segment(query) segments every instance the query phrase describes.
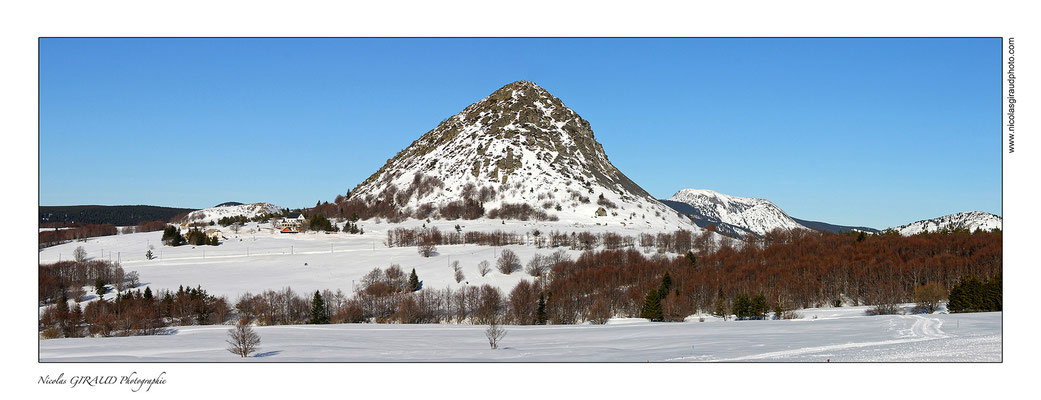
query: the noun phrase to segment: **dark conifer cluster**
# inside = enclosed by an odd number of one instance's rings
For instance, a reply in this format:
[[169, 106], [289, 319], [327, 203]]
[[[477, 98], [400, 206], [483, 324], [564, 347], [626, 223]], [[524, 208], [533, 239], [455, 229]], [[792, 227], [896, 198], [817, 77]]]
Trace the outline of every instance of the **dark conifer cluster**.
[[950, 291], [947, 309], [951, 312], [977, 312], [1002, 311], [1002, 285], [1001, 274], [999, 273], [983, 282], [974, 276], [963, 277]]

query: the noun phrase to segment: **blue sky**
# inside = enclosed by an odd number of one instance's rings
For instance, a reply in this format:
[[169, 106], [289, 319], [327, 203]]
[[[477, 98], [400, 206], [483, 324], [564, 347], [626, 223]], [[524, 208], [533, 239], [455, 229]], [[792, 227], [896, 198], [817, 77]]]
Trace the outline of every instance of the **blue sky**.
[[446, 118], [511, 81], [535, 81], [589, 121], [613, 164], [654, 196], [665, 199], [681, 188], [710, 189], [729, 194], [770, 199], [793, 217], [843, 224], [885, 227], [961, 211], [982, 210], [1001, 215], [1001, 39], [42, 39], [40, 43], [40, 204], [146, 204], [202, 209], [226, 201], [266, 201], [285, 207], [306, 207], [348, 191], [375, 171], [389, 158]]

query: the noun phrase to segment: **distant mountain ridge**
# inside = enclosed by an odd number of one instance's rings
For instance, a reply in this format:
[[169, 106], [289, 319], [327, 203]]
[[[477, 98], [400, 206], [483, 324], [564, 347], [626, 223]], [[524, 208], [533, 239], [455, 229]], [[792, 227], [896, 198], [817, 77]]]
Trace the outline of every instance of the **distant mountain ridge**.
[[805, 220], [793, 217], [792, 218], [798, 223], [811, 229], [822, 231], [826, 231], [838, 233], [842, 233], [852, 231], [862, 231], [870, 233], [876, 233], [881, 231], [874, 228], [862, 226], [848, 226], [832, 224], [824, 222]]
[[154, 206], [148, 205], [117, 205], [113, 206], [99, 205], [74, 205], [70, 206], [39, 206], [39, 224], [57, 223], [102, 224], [113, 224], [119, 226], [126, 226], [135, 225], [141, 222], [153, 221], [157, 220], [166, 222], [178, 215], [193, 211], [196, 209]]
[[761, 236], [772, 230], [809, 229], [790, 217], [785, 212], [768, 200], [727, 195], [710, 190], [696, 189], [681, 189], [669, 199], [661, 201], [681, 213], [689, 216], [700, 226], [715, 225], [718, 231], [737, 236], [744, 236], [750, 234]]
[[930, 219], [921, 220], [891, 228], [904, 236], [950, 229], [966, 229], [970, 231], [982, 230], [987, 231], [995, 229], [1001, 229], [1003, 224], [1002, 217], [983, 211], [970, 211], [946, 215]]

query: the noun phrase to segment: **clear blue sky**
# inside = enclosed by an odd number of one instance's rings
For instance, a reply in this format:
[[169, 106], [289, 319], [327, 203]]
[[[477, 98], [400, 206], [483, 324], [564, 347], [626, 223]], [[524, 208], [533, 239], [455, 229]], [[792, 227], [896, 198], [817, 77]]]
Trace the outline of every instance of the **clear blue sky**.
[[659, 199], [683, 188], [710, 189], [729, 194], [770, 199], [794, 217], [843, 224], [885, 227], [967, 210], [1001, 212], [1001, 39], [41, 39], [40, 48], [40, 204], [141, 204], [201, 208], [227, 201], [268, 201], [283, 207], [307, 207], [345, 192], [377, 170], [387, 159], [445, 119], [507, 83], [521, 79], [537, 82], [589, 121], [613, 164]]

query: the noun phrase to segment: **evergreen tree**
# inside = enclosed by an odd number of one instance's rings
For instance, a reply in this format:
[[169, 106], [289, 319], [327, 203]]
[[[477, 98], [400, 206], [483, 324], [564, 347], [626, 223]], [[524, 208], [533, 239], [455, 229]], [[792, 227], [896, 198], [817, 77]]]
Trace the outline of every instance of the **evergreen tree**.
[[328, 324], [329, 320], [325, 305], [320, 293], [316, 290], [312, 303], [311, 312], [311, 319], [309, 320], [309, 324]]
[[750, 299], [747, 294], [742, 293], [735, 298], [733, 308], [733, 312], [738, 320], [747, 319], [752, 315], [752, 303]]
[[149, 250], [147, 250], [145, 255], [147, 260], [151, 260], [155, 258], [150, 248]]
[[646, 318], [652, 321], [662, 321], [664, 318], [661, 303], [661, 297], [657, 290], [651, 289], [645, 298], [645, 301], [641, 309], [640, 318]]
[[768, 311], [768, 304], [764, 295], [759, 294], [751, 300], [750, 309], [750, 318], [755, 319], [764, 319], [765, 315]]
[[668, 272], [666, 271], [663, 277], [660, 285], [658, 291], [660, 298], [663, 299], [666, 297], [671, 286], [672, 281], [670, 276]]
[[102, 300], [105, 293], [107, 291], [105, 287], [105, 283], [101, 278], [97, 278], [95, 284], [95, 291], [99, 298], [99, 300]]
[[536, 314], [536, 324], [541, 325], [545, 325], [547, 321], [546, 308], [546, 302], [544, 293], [540, 293], [540, 295], [537, 303]]
[[153, 298], [153, 294], [149, 287], [146, 287], [145, 291], [144, 292], [143, 298], [147, 300], [152, 300]]
[[413, 268], [410, 275], [409, 280], [409, 291], [412, 292], [416, 291], [420, 289], [420, 282], [414, 268]]

